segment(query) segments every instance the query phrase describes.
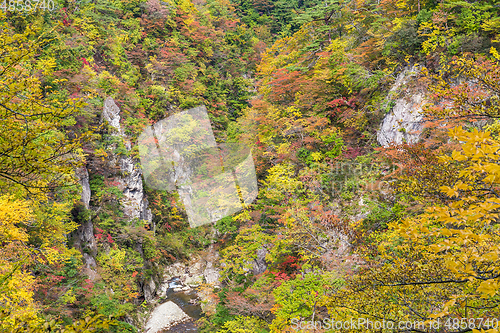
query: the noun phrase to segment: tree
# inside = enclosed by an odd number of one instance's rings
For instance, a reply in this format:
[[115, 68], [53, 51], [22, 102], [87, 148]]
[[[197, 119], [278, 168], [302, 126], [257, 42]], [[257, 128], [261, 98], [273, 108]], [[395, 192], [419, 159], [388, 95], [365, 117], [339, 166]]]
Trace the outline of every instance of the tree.
[[[33, 26], [26, 27], [22, 32], [16, 32], [4, 19], [6, 14], [0, 13], [0, 100], [0, 188], [0, 330], [11, 332], [26, 331], [41, 328], [42, 320], [38, 317], [40, 308], [33, 298], [39, 281], [35, 267], [44, 265], [54, 267], [65, 262], [70, 256], [79, 256], [78, 251], [67, 248], [67, 235], [77, 228], [77, 224], [69, 220], [69, 214], [75, 193], [67, 190], [66, 186], [75, 185], [74, 170], [84, 161], [77, 133], [68, 131], [74, 123], [73, 116], [80, 111], [81, 101], [69, 98], [62, 87], [62, 81], [51, 77], [55, 64], [54, 58], [39, 59], [44, 36], [36, 37], [37, 29]], [[44, 76], [47, 80], [42, 82], [39, 76]]]
[[[491, 320], [499, 316], [500, 267], [498, 259], [500, 255], [500, 240], [498, 232], [498, 224], [500, 197], [497, 191], [500, 181], [500, 168], [498, 161], [500, 150], [499, 141], [491, 138], [490, 133], [476, 130], [469, 132], [459, 127], [450, 131], [450, 138], [463, 143], [460, 149], [438, 158], [444, 169], [455, 164], [455, 177], [441, 180], [441, 184], [436, 184], [441, 194], [441, 200], [433, 202], [418, 216], [389, 224], [389, 232], [383, 234], [378, 248], [365, 252], [367, 262], [366, 267], [348, 281], [347, 286], [331, 296], [330, 310], [336, 318], [342, 320], [359, 317], [396, 323], [404, 321], [423, 322], [431, 332], [458, 332], [464, 329], [465, 322], [471, 318], [479, 318], [473, 322], [467, 322], [467, 328], [484, 329], [490, 332], [497, 332]], [[430, 323], [439, 319], [442, 325], [439, 329], [429, 328]], [[380, 258], [374, 262], [367, 256]]]
[[33, 291], [35, 283], [33, 276], [26, 271], [26, 263], [30, 261], [30, 255], [36, 255], [25, 245], [29, 240], [29, 236], [24, 226], [31, 224], [34, 216], [27, 201], [15, 201], [11, 198], [2, 196], [0, 199], [0, 242], [2, 245], [0, 255], [0, 289], [1, 293], [0, 306], [4, 311], [8, 311], [5, 318], [0, 323], [0, 328], [2, 331], [18, 329], [19, 322], [24, 322], [34, 326], [40, 321], [37, 317], [37, 309], [33, 299]]
[[77, 134], [68, 130], [75, 122], [73, 117], [80, 109], [82, 102], [68, 97], [61, 87], [62, 80], [55, 78], [50, 82], [41, 83], [40, 76], [50, 77], [56, 64], [54, 59], [37, 60], [38, 55], [43, 45], [43, 36], [36, 36], [38, 30], [34, 27], [27, 27], [23, 33], [16, 33], [3, 19], [6, 14], [0, 13], [0, 36], [0, 120], [2, 124], [0, 131], [0, 184], [4, 192], [14, 187], [21, 187], [30, 192], [46, 191], [65, 184], [71, 179], [75, 169], [82, 161], [82, 154], [80, 148], [80, 139]]

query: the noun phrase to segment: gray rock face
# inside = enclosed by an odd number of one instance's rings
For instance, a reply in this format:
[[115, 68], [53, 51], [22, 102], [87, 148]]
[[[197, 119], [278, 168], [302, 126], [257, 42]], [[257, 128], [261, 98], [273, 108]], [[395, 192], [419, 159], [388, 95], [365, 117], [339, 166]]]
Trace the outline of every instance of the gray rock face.
[[220, 286], [219, 277], [220, 279], [219, 269], [216, 264], [219, 259], [218, 253], [214, 248], [210, 248], [209, 252], [206, 256], [193, 259], [190, 264], [175, 263], [165, 268], [162, 281], [156, 293], [161, 297], [165, 295], [168, 288], [173, 288], [174, 291], [187, 290], [197, 287], [204, 283], [206, 283], [216, 287]]
[[156, 285], [153, 279], [150, 279], [149, 281], [144, 284], [143, 289], [144, 296], [147, 302], [151, 302], [153, 300], [156, 293]]
[[191, 319], [187, 314], [183, 312], [181, 308], [174, 303], [169, 301], [155, 308], [146, 324], [145, 329], [145, 333], [155, 333], [160, 332], [163, 330], [167, 330], [171, 327], [180, 323], [187, 321]]
[[[144, 194], [142, 176], [142, 170], [137, 166], [136, 162], [133, 158], [128, 156], [119, 155], [114, 157], [114, 163], [119, 165], [121, 173], [117, 180], [120, 185], [118, 187], [123, 191], [124, 197], [121, 201], [123, 208], [124, 215], [129, 219], [139, 219], [151, 222], [152, 218], [152, 214], [148, 206], [148, 201]], [[112, 98], [108, 97], [104, 102], [103, 117], [116, 131], [113, 135], [121, 137], [127, 150], [131, 151], [131, 144], [122, 132], [120, 124], [120, 110]]]
[[122, 202], [124, 215], [131, 219], [136, 218], [150, 222], [152, 219], [152, 214], [148, 206], [148, 202], [144, 194], [142, 176], [142, 172], [131, 157], [120, 157], [120, 167], [123, 176], [119, 180], [124, 196]]
[[171, 280], [172, 278], [179, 277], [179, 278], [185, 274], [186, 274], [186, 268], [184, 264], [180, 263], [175, 263], [165, 268], [163, 278], [165, 280]]
[[208, 262], [205, 269], [203, 273], [204, 278], [206, 283], [212, 285], [219, 286], [220, 282], [219, 281], [220, 276], [218, 267], [217, 269], [212, 262]]
[[[96, 262], [94, 257], [97, 253], [97, 244], [94, 235], [92, 222], [89, 216], [88, 220], [82, 222], [75, 233], [75, 239], [74, 246], [81, 251], [86, 247], [90, 252], [90, 254], [85, 252], [83, 254], [83, 261], [85, 266], [84, 270], [91, 280], [93, 280], [98, 276], [95, 270]], [[82, 188], [81, 199], [86, 209], [89, 209], [89, 205], [91, 196], [91, 192], [89, 182], [89, 175], [86, 168], [82, 167], [75, 172]]]
[[257, 250], [257, 257], [254, 261], [253, 268], [253, 274], [256, 275], [263, 273], [267, 268], [267, 264], [265, 260], [266, 254], [268, 253], [266, 249], [262, 248], [261, 248]]
[[[91, 251], [91, 255], [89, 257], [95, 256], [97, 252], [97, 247], [93, 231], [93, 225], [90, 219], [81, 224], [76, 231], [77, 240], [76, 241], [75, 247], [79, 247], [81, 248], [86, 246]], [[95, 260], [91, 260], [93, 261], [88, 263], [95, 268]]]
[[109, 124], [117, 130], [119, 134], [121, 134], [120, 119], [120, 110], [114, 101], [115, 100], [111, 97], [107, 97], [105, 101], [104, 102], [103, 114], [103, 118], [108, 121]]
[[382, 146], [386, 147], [393, 143], [400, 144], [404, 142], [413, 143], [417, 142], [422, 128], [422, 106], [425, 102], [425, 92], [408, 88], [408, 84], [413, 80], [416, 73], [418, 73], [418, 68], [413, 67], [402, 72], [398, 75], [395, 83], [389, 92], [389, 96], [396, 95], [401, 96], [391, 100], [394, 106], [390, 112], [385, 116], [377, 133], [377, 140]]
[[91, 196], [91, 191], [89, 181], [89, 176], [88, 171], [85, 166], [81, 168], [79, 168], [76, 172], [77, 177], [79, 180], [80, 184], [82, 187], [81, 199], [84, 204], [86, 209], [89, 209], [89, 205]]
[[163, 285], [168, 285], [168, 281], [178, 278], [181, 285], [177, 286], [180, 291], [183, 287], [188, 287], [187, 289], [194, 288], [205, 282], [206, 283], [218, 286], [220, 277], [219, 270], [214, 264], [214, 261], [218, 260], [218, 257], [214, 256], [210, 257], [197, 259], [191, 264], [187, 266], [181, 263], [176, 263], [164, 269], [163, 280], [166, 281]]
[[196, 275], [187, 277], [184, 282], [188, 287], [193, 288], [197, 287], [203, 283], [204, 276], [202, 275]]

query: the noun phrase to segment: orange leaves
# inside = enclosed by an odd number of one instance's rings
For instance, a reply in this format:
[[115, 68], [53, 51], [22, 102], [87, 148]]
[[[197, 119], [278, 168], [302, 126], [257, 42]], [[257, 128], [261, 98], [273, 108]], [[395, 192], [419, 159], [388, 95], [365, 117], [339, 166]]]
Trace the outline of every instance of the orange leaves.
[[[481, 119], [496, 117], [500, 114], [500, 105], [495, 92], [499, 91], [500, 85], [498, 78], [500, 77], [500, 66], [497, 61], [496, 63], [480, 57], [476, 59], [469, 57], [455, 58], [450, 64], [449, 70], [450, 74], [450, 78], [445, 80], [442, 74], [430, 75], [427, 71], [427, 78], [432, 81], [429, 88], [434, 95], [435, 106], [424, 109], [426, 116], [431, 119], [440, 119], [448, 122], [459, 123], [465, 121], [470, 121], [474, 122]], [[452, 82], [452, 78], [457, 76], [465, 77], [467, 79], [458, 85]]]
[[283, 103], [287, 105], [291, 103], [295, 100], [295, 96], [298, 92], [302, 90], [304, 85], [307, 83], [306, 81], [299, 71], [290, 71], [284, 68], [280, 68], [273, 74], [272, 78], [268, 83], [267, 93], [267, 97], [272, 101], [278, 103]]

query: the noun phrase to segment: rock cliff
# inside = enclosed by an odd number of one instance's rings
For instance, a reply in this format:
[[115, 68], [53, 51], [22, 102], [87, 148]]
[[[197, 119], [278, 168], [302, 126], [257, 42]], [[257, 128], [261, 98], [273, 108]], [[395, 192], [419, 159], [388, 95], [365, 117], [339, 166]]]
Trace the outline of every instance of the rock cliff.
[[422, 128], [422, 107], [425, 103], [425, 91], [416, 87], [417, 76], [419, 72], [418, 68], [414, 66], [404, 70], [398, 75], [396, 80], [389, 93], [388, 104], [393, 107], [385, 116], [377, 133], [377, 140], [382, 146], [387, 147], [392, 143], [399, 144], [404, 142], [413, 143], [417, 142]]

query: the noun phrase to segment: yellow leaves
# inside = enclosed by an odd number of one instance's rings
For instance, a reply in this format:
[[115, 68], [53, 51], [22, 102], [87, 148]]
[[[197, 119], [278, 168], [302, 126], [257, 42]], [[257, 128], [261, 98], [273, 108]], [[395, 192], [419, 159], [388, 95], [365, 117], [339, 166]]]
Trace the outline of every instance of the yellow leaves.
[[[39, 191], [50, 185], [68, 180], [67, 175], [74, 173], [74, 168], [80, 159], [75, 149], [81, 144], [68, 138], [62, 128], [74, 121], [72, 117], [82, 105], [81, 101], [63, 98], [60, 91], [53, 91], [48, 87], [43, 88], [39, 78], [39, 69], [44, 76], [50, 74], [56, 66], [55, 58], [44, 58], [32, 57], [39, 52], [42, 46], [42, 38], [35, 38], [30, 31], [19, 34], [15, 33], [7, 24], [0, 24], [0, 40], [2, 40], [3, 54], [0, 69], [3, 73], [0, 79], [0, 121], [3, 130], [0, 134], [0, 175], [10, 175], [0, 177], [0, 186], [7, 190], [7, 187], [17, 187], [21, 184], [26, 186], [35, 185], [39, 187]], [[58, 84], [62, 80], [56, 80], [52, 83]]]
[[497, 252], [489, 252], [487, 253], [482, 255], [481, 259], [483, 260], [481, 261], [489, 261], [494, 262], [499, 260], [499, 253]]
[[184, 12], [189, 13], [194, 13], [197, 11], [195, 7], [191, 1], [189, 0], [180, 0], [178, 3], [179, 8], [183, 10]]
[[33, 216], [32, 212], [27, 201], [17, 200], [13, 197], [5, 196], [0, 196], [0, 243], [7, 243], [19, 241], [24, 242], [28, 242], [28, 235], [21, 225], [29, 225]]
[[249, 212], [247, 209], [243, 209], [242, 211], [233, 217], [233, 220], [238, 221], [241, 223], [243, 223], [247, 222], [251, 220], [251, 217]]
[[449, 130], [449, 136], [455, 140], [462, 141], [466, 141], [467, 139], [467, 132], [461, 127], [463, 126], [458, 126]]
[[488, 175], [482, 180], [485, 182], [491, 184], [499, 183], [500, 177], [500, 165], [492, 163], [486, 163], [482, 165], [476, 165], [474, 168], [475, 171], [486, 173]]
[[108, 154], [105, 149], [99, 148], [95, 150], [94, 151], [94, 156], [101, 159], [102, 162], [105, 162], [108, 157]]
[[126, 250], [116, 248], [112, 248], [114, 249], [110, 249], [108, 253], [101, 253], [97, 259], [101, 265], [108, 270], [107, 274], [108, 273], [114, 274], [113, 271], [119, 272], [123, 271], [125, 262]]
[[431, 252], [435, 253], [435, 254], [440, 252], [444, 250], [443, 247], [437, 244], [432, 244], [428, 247]]
[[486, 132], [480, 131], [476, 128], [473, 129], [472, 132], [468, 132], [461, 127], [462, 126], [457, 126], [457, 127], [450, 129], [449, 132], [450, 137], [458, 141], [464, 141], [468, 143], [475, 143], [473, 144], [485, 143], [491, 139], [490, 132]]
[[21, 323], [26, 323], [31, 326], [35, 326], [39, 324], [40, 320], [37, 316], [37, 308], [33, 299], [34, 279], [31, 273], [22, 270], [4, 261], [0, 260], [0, 300], [1, 308], [7, 308], [9, 312], [9, 316], [0, 321], [0, 331], [5, 332], [11, 332], [21, 328]]
[[434, 23], [429, 21], [430, 22], [422, 22], [419, 27], [418, 31], [421, 36], [427, 36], [426, 40], [422, 44], [423, 51], [428, 54], [435, 52], [436, 48], [445, 46], [448, 40], [454, 36], [456, 32], [454, 28], [449, 28], [447, 29], [444, 27], [434, 25]]
[[[462, 169], [459, 172], [459, 176], [471, 183], [480, 181], [489, 185], [500, 184], [500, 165], [498, 162], [498, 152], [500, 148], [499, 142], [491, 138], [490, 132], [485, 132], [475, 129], [470, 132], [465, 131], [461, 126], [453, 128], [449, 131], [449, 135], [454, 139], [463, 142], [461, 152], [454, 150], [451, 155], [451, 160], [464, 164]], [[460, 180], [455, 186], [441, 186], [441, 191], [450, 197], [460, 197], [460, 191], [473, 191], [475, 187]], [[443, 156], [442, 161], [450, 161]]]
[[24, 271], [23, 267], [29, 254], [29, 249], [24, 245], [28, 240], [28, 234], [25, 226], [32, 224], [33, 214], [28, 202], [8, 196], [0, 196], [0, 203], [0, 303], [2, 307], [7, 305], [11, 312], [8, 319], [0, 323], [0, 331], [10, 331], [16, 329], [16, 322], [23, 321], [33, 324], [38, 323], [35, 305], [33, 299], [33, 291], [34, 279], [32, 275]]
[[[40, 242], [39, 247], [47, 253], [47, 258], [53, 261], [62, 260], [69, 255], [60, 249], [65, 249], [66, 240], [67, 242], [66, 235], [77, 229], [78, 225], [73, 221], [69, 219], [68, 214], [71, 208], [71, 204], [66, 202], [65, 203], [51, 202], [41, 202], [37, 205], [32, 204], [34, 213], [36, 217], [32, 232], [32, 236], [37, 238]], [[57, 247], [57, 251], [53, 249]]]
[[439, 318], [441, 318], [449, 314], [450, 313], [449, 309], [456, 304], [456, 298], [452, 298], [452, 299], [445, 303], [442, 311], [438, 313], [434, 314], [430, 314], [429, 317], [434, 319]]
[[478, 288], [475, 290], [480, 293], [482, 298], [494, 297], [500, 288], [499, 284], [497, 280], [491, 280], [493, 279], [490, 280], [482, 281]]
[[47, 263], [51, 265], [58, 262], [60, 258], [60, 256], [59, 251], [53, 248], [46, 248], [44, 252], [45, 252], [45, 258]]
[[279, 154], [285, 154], [290, 151], [289, 150], [291, 145], [289, 142], [282, 142], [277, 148], [276, 152]]
[[321, 152], [314, 152], [311, 155], [311, 159], [312, 157], [313, 161], [318, 162], [322, 160], [323, 158], [323, 156]]
[[73, 289], [68, 289], [61, 297], [59, 300], [61, 303], [66, 304], [75, 303], [77, 299], [76, 300], [76, 296], [74, 293]]
[[442, 186], [441, 185], [440, 190], [448, 196], [451, 197], [457, 196], [458, 198], [459, 193], [453, 188], [446, 186]]
[[500, 55], [498, 51], [497, 51], [495, 47], [491, 47], [490, 50], [490, 52], [495, 59], [500, 61]]
[[[489, 200], [485, 202], [479, 204], [479, 207], [484, 210], [485, 214], [487, 212], [491, 212], [499, 208], [499, 203], [491, 200]], [[496, 213], [495, 215], [497, 215]]]
[[[25, 322], [31, 325], [38, 325], [37, 311], [33, 297], [33, 291], [35, 283], [34, 277], [27, 269], [33, 262], [58, 263], [68, 257], [71, 251], [65, 252], [64, 247], [67, 234], [76, 228], [75, 224], [65, 223], [65, 217], [69, 210], [66, 205], [56, 203], [51, 205], [27, 201], [11, 196], [0, 196], [0, 305], [3, 307], [7, 306], [11, 312], [8, 319], [0, 324], [0, 331], [14, 331], [18, 322]], [[28, 238], [33, 244], [29, 244]]]
[[440, 229], [440, 232], [443, 236], [448, 237], [452, 236], [455, 233], [451, 231], [451, 230], [447, 228], [442, 228], [444, 229]]
[[445, 186], [440, 186], [440, 191], [450, 197], [457, 197], [461, 196], [459, 191], [466, 191], [472, 189], [471, 185], [466, 184], [461, 181], [458, 181], [453, 187]]
[[282, 163], [274, 166], [268, 171], [268, 175], [264, 183], [264, 187], [262, 191], [262, 195], [270, 199], [281, 200], [295, 196], [301, 193], [303, 189], [303, 185], [301, 181], [297, 180], [294, 176], [295, 172], [293, 164]]
[[386, 249], [385, 244], [379, 244], [377, 247], [378, 252], [383, 256], [386, 255]]
[[456, 151], [453, 151], [451, 156], [453, 160], [458, 161], [463, 161], [467, 160], [467, 157]]
[[55, 58], [51, 57], [50, 58], [42, 59], [41, 59], [37, 65], [37, 68], [42, 70], [42, 74], [45, 76], [50, 75], [56, 67], [56, 62]]
[[[73, 21], [73, 25], [85, 36], [88, 38], [88, 44], [93, 46], [98, 43], [98, 40], [101, 39], [101, 36], [97, 25], [90, 15], [84, 15], [80, 16], [76, 16]], [[88, 6], [86, 10], [91, 10]]]
[[471, 189], [471, 186], [462, 182], [463, 181], [458, 181], [456, 185], [453, 187], [456, 189], [464, 191]]

